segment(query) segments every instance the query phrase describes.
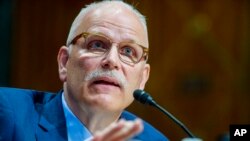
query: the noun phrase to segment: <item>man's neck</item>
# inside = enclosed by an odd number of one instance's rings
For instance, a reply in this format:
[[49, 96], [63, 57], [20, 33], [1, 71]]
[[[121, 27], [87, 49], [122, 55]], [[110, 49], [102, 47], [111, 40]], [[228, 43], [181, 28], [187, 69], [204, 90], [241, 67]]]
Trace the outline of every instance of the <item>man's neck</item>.
[[85, 126], [92, 134], [94, 134], [98, 131], [102, 130], [112, 123], [117, 121], [119, 118], [121, 114], [121, 112], [113, 112], [105, 111], [101, 109], [95, 107], [91, 107], [85, 104], [76, 102], [69, 96], [66, 94], [64, 94], [65, 98], [65, 100], [70, 109], [73, 113]]

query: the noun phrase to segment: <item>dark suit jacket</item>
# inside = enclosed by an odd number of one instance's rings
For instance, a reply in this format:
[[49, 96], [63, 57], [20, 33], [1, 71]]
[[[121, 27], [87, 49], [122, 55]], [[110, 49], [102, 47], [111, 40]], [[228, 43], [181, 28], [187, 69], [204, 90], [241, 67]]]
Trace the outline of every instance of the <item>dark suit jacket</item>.
[[[0, 88], [0, 141], [63, 141], [67, 141], [67, 132], [66, 123], [64, 115], [62, 105], [61, 98], [62, 90], [57, 94], [32, 90], [11, 88]], [[144, 131], [134, 138], [145, 141], [165, 141], [167, 140], [164, 135], [163, 135], [149, 124], [144, 121]], [[131, 113], [124, 111], [120, 117], [128, 120], [132, 120], [137, 117]]]

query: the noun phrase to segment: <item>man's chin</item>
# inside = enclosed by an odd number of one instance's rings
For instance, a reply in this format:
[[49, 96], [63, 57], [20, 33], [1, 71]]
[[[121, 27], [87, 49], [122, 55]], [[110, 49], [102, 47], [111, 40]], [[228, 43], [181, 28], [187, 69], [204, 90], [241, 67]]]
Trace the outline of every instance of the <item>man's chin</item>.
[[97, 96], [93, 99], [92, 99], [90, 103], [91, 103], [90, 107], [94, 108], [96, 110], [104, 111], [109, 112], [107, 111], [112, 112], [121, 111], [125, 108], [120, 104], [124, 102], [117, 99], [122, 99], [120, 98], [110, 96], [112, 95], [106, 94], [98, 94], [98, 96]]

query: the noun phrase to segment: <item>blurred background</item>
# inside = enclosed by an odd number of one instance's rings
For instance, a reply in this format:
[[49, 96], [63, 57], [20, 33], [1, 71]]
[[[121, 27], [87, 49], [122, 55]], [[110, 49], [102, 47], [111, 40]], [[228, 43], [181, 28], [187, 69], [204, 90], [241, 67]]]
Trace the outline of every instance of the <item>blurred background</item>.
[[[149, 62], [151, 65], [151, 75], [146, 87], [146, 91], [150, 93], [158, 103], [164, 107], [173, 114], [180, 120], [196, 135], [204, 140], [215, 141], [219, 141], [222, 136], [227, 136], [229, 131], [229, 124], [250, 124], [250, 90], [249, 86], [250, 82], [250, 4], [249, 0], [156, 0], [127, 0], [128, 3], [132, 4], [140, 10], [147, 17], [150, 45], [150, 51]], [[59, 48], [65, 44], [67, 36], [71, 23], [82, 7], [86, 4], [93, 2], [92, 0], [0, 0], [0, 86], [16, 87], [43, 90], [56, 92], [62, 88], [62, 84], [58, 78], [57, 63], [56, 59]], [[151, 107], [144, 106], [135, 102], [128, 109], [146, 120], [157, 128], [173, 141], [186, 137], [186, 134], [176, 125], [161, 113]]]

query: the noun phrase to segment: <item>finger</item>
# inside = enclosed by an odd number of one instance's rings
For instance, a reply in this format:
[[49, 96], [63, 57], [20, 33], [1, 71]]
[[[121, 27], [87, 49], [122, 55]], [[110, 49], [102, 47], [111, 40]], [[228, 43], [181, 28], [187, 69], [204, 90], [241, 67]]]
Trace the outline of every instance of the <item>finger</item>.
[[128, 121], [123, 124], [125, 124], [124, 127], [115, 134], [114, 134], [112, 138], [110, 138], [110, 140], [115, 141], [121, 141], [119, 140], [123, 141], [128, 139], [136, 135], [142, 131], [143, 129], [143, 125], [141, 120], [139, 119], [134, 120], [136, 121]]
[[113, 123], [102, 131], [98, 132], [95, 134], [93, 139], [91, 140], [94, 141], [110, 141], [110, 137], [111, 139], [116, 133], [117, 135], [117, 132], [123, 128], [124, 124], [125, 121], [122, 118], [119, 122], [115, 123]]
[[140, 132], [142, 131], [143, 127], [142, 121], [139, 119], [134, 120], [136, 121], [130, 121], [120, 120], [119, 122], [112, 124], [107, 128], [103, 131], [96, 134], [93, 139], [92, 141], [123, 141], [128, 139], [134, 136]]
[[119, 120], [116, 124], [115, 122], [112, 127], [110, 129], [103, 133], [102, 140], [103, 141], [112, 141], [112, 138], [124, 128], [125, 124], [126, 121], [123, 119]]

